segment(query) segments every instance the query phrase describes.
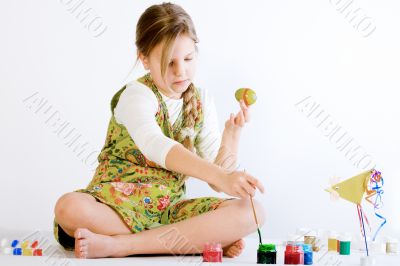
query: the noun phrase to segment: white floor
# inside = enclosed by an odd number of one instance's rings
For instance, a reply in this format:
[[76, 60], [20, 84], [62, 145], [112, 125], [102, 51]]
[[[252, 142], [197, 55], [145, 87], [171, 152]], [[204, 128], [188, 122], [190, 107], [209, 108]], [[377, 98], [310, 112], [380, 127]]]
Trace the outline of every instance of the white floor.
[[[130, 257], [118, 259], [113, 258], [105, 259], [85, 260], [75, 259], [72, 252], [64, 251], [54, 240], [51, 232], [36, 231], [26, 232], [13, 232], [5, 230], [0, 230], [0, 239], [6, 238], [10, 240], [13, 239], [38, 239], [42, 244], [44, 255], [43, 257], [30, 257], [7, 255], [0, 255], [0, 265], [24, 265], [63, 266], [86, 265], [148, 265], [152, 266], [159, 265], [211, 265], [214, 263], [202, 263], [202, 256], [150, 256]], [[342, 256], [321, 251], [314, 254], [314, 265], [330, 265], [334, 266], [341, 265], [360, 265], [360, 257], [365, 255], [363, 253], [353, 250], [351, 256]], [[223, 263], [218, 265], [252, 265], [256, 264], [256, 252], [258, 244], [258, 238], [251, 236], [245, 239], [246, 247], [242, 255], [236, 258], [223, 258]], [[372, 254], [376, 261], [376, 265], [391, 265], [396, 266], [400, 265], [400, 255]], [[282, 246], [278, 246], [278, 254], [277, 256], [278, 264], [283, 265], [283, 255]], [[280, 243], [283, 241], [265, 240], [265, 242]]]

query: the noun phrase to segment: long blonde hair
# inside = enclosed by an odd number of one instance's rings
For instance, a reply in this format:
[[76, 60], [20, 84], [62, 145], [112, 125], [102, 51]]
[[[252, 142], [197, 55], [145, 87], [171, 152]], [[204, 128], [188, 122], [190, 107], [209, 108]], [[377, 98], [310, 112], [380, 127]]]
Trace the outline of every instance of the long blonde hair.
[[[138, 52], [147, 57], [155, 46], [164, 41], [161, 59], [161, 73], [164, 78], [171, 55], [173, 45], [180, 34], [185, 34], [191, 38], [197, 44], [198, 40], [193, 22], [191, 18], [182, 7], [171, 3], [163, 3], [158, 5], [153, 5], [146, 9], [139, 19], [136, 29], [136, 45]], [[197, 101], [195, 95], [195, 87], [192, 82], [182, 95], [183, 101], [183, 132], [193, 132], [196, 121], [198, 118]], [[192, 134], [181, 134], [179, 138], [184, 137], [183, 144], [190, 151], [194, 151], [194, 142]]]

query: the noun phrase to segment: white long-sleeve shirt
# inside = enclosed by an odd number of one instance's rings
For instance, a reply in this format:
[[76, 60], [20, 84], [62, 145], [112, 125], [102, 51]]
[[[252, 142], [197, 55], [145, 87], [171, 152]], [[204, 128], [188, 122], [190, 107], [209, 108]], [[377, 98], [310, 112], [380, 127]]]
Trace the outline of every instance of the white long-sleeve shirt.
[[[125, 126], [133, 140], [145, 157], [165, 168], [166, 168], [165, 162], [167, 154], [174, 145], [179, 143], [174, 140], [164, 135], [155, 118], [158, 108], [158, 100], [152, 90], [145, 85], [135, 80], [130, 82], [120, 96], [119, 100], [114, 110], [114, 115], [117, 122]], [[218, 126], [218, 121], [217, 114], [213, 98], [206, 89], [199, 89], [202, 105], [204, 118], [203, 125], [198, 137], [195, 142], [195, 148], [198, 155], [212, 163], [216, 158], [221, 141], [221, 135]], [[176, 121], [183, 105], [183, 99], [172, 99], [160, 93], [167, 107], [171, 125]]]

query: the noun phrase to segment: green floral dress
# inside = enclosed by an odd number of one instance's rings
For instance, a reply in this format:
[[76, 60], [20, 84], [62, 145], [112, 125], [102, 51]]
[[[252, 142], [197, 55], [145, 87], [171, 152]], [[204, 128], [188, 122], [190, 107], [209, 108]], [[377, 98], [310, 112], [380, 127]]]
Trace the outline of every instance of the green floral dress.
[[[139, 232], [162, 225], [178, 222], [217, 208], [223, 201], [228, 200], [214, 197], [207, 197], [192, 199], [185, 199], [185, 176], [179, 173], [170, 171], [147, 159], [134, 142], [125, 127], [115, 121], [114, 110], [121, 94], [125, 90], [126, 85], [113, 96], [111, 103], [112, 116], [109, 123], [105, 144], [98, 157], [99, 164], [91, 181], [86, 189], [77, 190], [77, 192], [88, 193], [117, 212], [133, 233]], [[173, 125], [170, 124], [167, 106], [149, 74], [137, 79], [152, 90], [158, 100], [159, 107], [155, 118], [163, 133], [168, 137], [182, 143], [184, 139], [179, 139], [179, 133], [182, 128], [182, 110]], [[74, 239], [66, 234], [54, 218], [54, 234], [57, 241], [66, 249], [72, 250], [74, 246]], [[199, 115], [195, 122], [194, 130], [197, 137], [203, 125], [203, 114], [199, 91], [196, 89], [197, 108]]]

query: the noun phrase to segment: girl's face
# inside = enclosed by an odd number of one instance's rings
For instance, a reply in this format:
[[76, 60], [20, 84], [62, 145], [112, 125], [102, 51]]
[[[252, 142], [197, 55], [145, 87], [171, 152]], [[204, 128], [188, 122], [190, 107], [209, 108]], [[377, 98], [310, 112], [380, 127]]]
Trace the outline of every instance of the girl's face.
[[196, 48], [195, 43], [191, 38], [186, 35], [179, 35], [172, 49], [171, 59], [168, 63], [164, 80], [161, 74], [161, 59], [163, 44], [163, 42], [155, 46], [151, 51], [149, 57], [145, 57], [139, 53], [139, 57], [145, 69], [149, 70], [155, 84], [160, 91], [165, 95], [171, 98], [180, 99], [192, 81], [194, 77], [196, 64]]

